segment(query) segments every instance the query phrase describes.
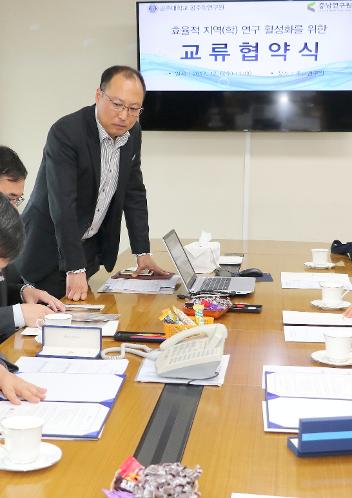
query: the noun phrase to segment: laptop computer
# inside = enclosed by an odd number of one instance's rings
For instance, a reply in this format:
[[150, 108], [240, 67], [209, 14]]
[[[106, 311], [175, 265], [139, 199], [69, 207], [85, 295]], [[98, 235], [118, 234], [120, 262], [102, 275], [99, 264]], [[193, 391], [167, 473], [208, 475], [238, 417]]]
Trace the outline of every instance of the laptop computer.
[[201, 293], [221, 293], [233, 295], [239, 294], [242, 295], [252, 293], [255, 288], [255, 277], [215, 277], [197, 276], [180, 240], [174, 229], [164, 235], [163, 240], [172, 259], [188, 292], [192, 294]]

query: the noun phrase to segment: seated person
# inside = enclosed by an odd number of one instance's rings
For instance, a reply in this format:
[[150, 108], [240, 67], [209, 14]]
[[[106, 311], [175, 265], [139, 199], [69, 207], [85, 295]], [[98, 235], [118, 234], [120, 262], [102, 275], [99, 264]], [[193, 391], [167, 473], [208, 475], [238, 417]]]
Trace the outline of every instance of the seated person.
[[[5, 196], [0, 193], [0, 271], [13, 259], [18, 255], [22, 247], [24, 236], [24, 229], [17, 210], [13, 207]], [[20, 403], [19, 397], [32, 402], [38, 402], [45, 397], [45, 389], [33, 385], [14, 375], [8, 370], [15, 369], [13, 365], [8, 362], [2, 357], [0, 357], [0, 389], [10, 401], [16, 404]], [[0, 325], [0, 333], [1, 331], [1, 323]]]
[[[10, 264], [0, 275], [0, 342], [2, 342], [19, 328], [26, 326], [35, 326], [37, 318], [42, 318], [50, 312], [47, 307], [36, 303], [44, 303], [48, 305], [52, 311], [64, 311], [64, 305], [58, 300], [46, 292], [35, 288], [28, 284], [24, 284], [20, 276], [14, 266]], [[24, 182], [27, 175], [27, 171], [17, 154], [9, 148], [4, 146], [0, 146], [0, 192], [4, 194], [15, 207], [19, 206], [23, 199]], [[22, 301], [25, 304], [18, 304]]]

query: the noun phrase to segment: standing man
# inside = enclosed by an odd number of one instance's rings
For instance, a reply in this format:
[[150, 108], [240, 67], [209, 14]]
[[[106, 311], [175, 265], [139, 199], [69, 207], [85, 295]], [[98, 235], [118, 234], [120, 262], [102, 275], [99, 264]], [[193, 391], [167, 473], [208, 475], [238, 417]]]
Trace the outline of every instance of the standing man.
[[34, 190], [23, 214], [27, 240], [25, 249], [18, 261], [18, 268], [24, 277], [57, 297], [66, 296], [74, 301], [87, 298], [88, 278], [98, 271], [101, 263], [108, 271], [112, 271], [118, 254], [122, 214], [124, 213], [129, 235], [132, 252], [137, 256], [137, 273], [146, 268], [162, 274], [166, 273], [155, 264], [150, 255], [149, 233], [146, 194], [140, 166], [141, 140], [141, 131], [138, 119], [141, 112], [145, 91], [145, 84], [140, 72], [126, 66], [113, 66], [103, 71], [100, 86], [96, 91], [95, 106], [86, 107], [57, 121], [49, 132]]
[[[26, 326], [35, 326], [38, 318], [42, 318], [51, 311], [64, 311], [64, 305], [53, 296], [50, 296], [47, 292], [37, 289], [30, 285], [24, 283], [13, 265], [11, 265], [0, 271], [0, 342], [2, 342], [19, 328]], [[24, 184], [27, 174], [27, 170], [16, 153], [8, 147], [0, 146], [0, 193], [3, 193], [14, 207], [18, 207], [22, 203], [23, 199]], [[38, 303], [43, 303], [49, 306], [51, 310], [46, 307]]]

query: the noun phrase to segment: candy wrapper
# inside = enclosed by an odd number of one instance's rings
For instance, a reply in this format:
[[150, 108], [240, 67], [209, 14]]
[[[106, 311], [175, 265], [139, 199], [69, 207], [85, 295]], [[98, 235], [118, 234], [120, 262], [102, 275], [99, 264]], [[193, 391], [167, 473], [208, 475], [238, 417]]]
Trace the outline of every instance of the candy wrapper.
[[195, 311], [194, 306], [200, 304], [204, 306], [203, 313], [204, 317], [209, 317], [218, 318], [228, 311], [228, 309], [233, 305], [230, 299], [222, 296], [216, 295], [201, 295], [192, 298], [186, 302], [183, 310], [187, 315], [191, 316], [195, 316]]
[[198, 489], [198, 480], [201, 474], [201, 470], [198, 465], [193, 469], [186, 467], [179, 463], [167, 463], [152, 465], [144, 467], [133, 457], [128, 457], [121, 465], [116, 473], [110, 490], [102, 490], [108, 498], [196, 498], [200, 496]]

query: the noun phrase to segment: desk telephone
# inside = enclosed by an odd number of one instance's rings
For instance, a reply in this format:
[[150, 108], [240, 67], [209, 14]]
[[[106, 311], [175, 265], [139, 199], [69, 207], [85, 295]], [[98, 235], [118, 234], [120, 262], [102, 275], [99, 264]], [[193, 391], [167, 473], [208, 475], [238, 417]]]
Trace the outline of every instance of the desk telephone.
[[[121, 344], [121, 347], [106, 349], [102, 351], [101, 355], [103, 359], [112, 359], [123, 358], [127, 352], [148, 358], [154, 360], [157, 374], [163, 377], [179, 378], [184, 379], [205, 379], [214, 376], [222, 358], [224, 349], [224, 343], [227, 336], [227, 328], [222, 324], [212, 324], [192, 328], [178, 333], [165, 341], [161, 344], [159, 349], [152, 349], [147, 346], [139, 344]], [[120, 352], [119, 356], [107, 356], [111, 352]]]

